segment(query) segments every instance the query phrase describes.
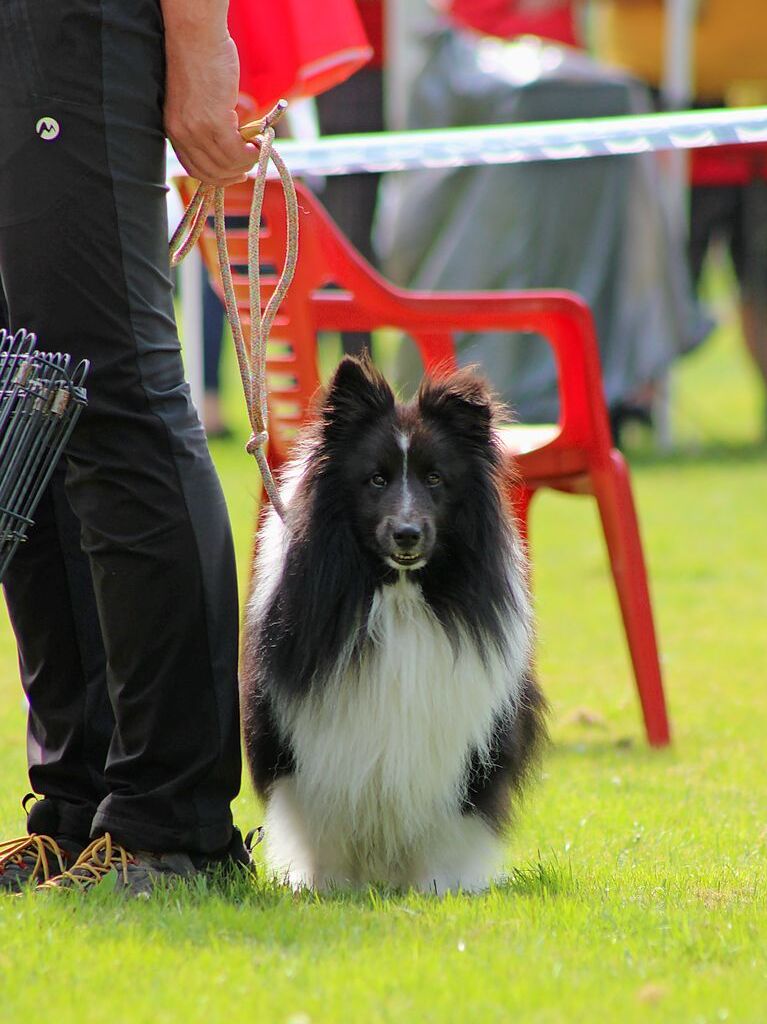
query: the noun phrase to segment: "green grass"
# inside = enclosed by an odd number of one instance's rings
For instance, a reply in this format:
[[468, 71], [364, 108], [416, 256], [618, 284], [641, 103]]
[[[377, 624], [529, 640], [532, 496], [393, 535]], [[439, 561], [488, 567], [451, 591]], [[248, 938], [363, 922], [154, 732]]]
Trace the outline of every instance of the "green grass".
[[[767, 1014], [767, 794], [765, 740], [767, 645], [767, 479], [758, 388], [740, 347], [730, 309], [713, 342], [683, 362], [675, 378], [678, 453], [659, 458], [640, 437], [631, 460], [653, 586], [675, 742], [666, 752], [646, 748], [594, 508], [587, 500], [544, 494], [532, 506], [532, 543], [540, 639], [539, 672], [552, 705], [553, 745], [508, 846], [508, 881], [483, 896], [436, 898], [371, 891], [352, 897], [294, 896], [264, 880], [162, 892], [146, 903], [128, 905], [106, 891], [88, 899], [29, 896], [0, 899], [0, 1019], [7, 1024], [43, 1017], [61, 1024], [127, 1020], [133, 1024], [173, 1022], [517, 1021], [534, 1022], [763, 1022]], [[0, 632], [0, 826], [8, 837], [20, 830], [19, 796], [25, 792], [23, 708], [9, 629], [2, 618]], [[252, 463], [236, 441], [214, 448], [232, 513], [243, 580], [251, 541], [256, 478]], [[235, 814], [244, 828], [258, 822], [259, 814], [246, 781]], [[230, 399], [241, 442], [246, 434], [233, 382]]]

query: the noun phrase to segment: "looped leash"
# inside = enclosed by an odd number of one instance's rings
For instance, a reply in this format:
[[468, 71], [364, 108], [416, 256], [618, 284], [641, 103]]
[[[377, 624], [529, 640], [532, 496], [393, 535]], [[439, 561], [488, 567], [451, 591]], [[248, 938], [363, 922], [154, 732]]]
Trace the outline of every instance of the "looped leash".
[[[275, 134], [273, 126], [287, 109], [287, 102], [281, 99], [264, 118], [245, 125], [239, 130], [244, 139], [256, 143], [259, 148], [248, 227], [248, 273], [251, 320], [249, 344], [245, 340], [235, 295], [226, 237], [224, 195], [224, 188], [200, 183], [169, 245], [171, 266], [177, 266], [197, 242], [212, 208], [214, 212], [217, 249], [224, 292], [225, 311], [231, 328], [252, 433], [245, 449], [256, 458], [268, 496], [281, 519], [285, 522], [286, 512], [266, 458], [265, 449], [268, 439], [266, 360], [268, 338], [275, 316], [293, 278], [298, 255], [298, 209], [296, 193], [290, 173], [280, 156], [273, 148]], [[270, 159], [278, 171], [285, 195], [287, 227], [287, 241], [285, 262], [275, 289], [262, 313], [260, 295], [259, 232], [268, 165]]]

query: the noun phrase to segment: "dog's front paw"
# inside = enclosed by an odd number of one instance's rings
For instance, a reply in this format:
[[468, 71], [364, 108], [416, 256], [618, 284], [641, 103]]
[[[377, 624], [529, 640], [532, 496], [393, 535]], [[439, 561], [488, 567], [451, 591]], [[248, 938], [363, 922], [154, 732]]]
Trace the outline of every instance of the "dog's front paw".
[[418, 891], [439, 897], [452, 893], [476, 894], [485, 891], [490, 887], [494, 880], [493, 876], [486, 876], [468, 875], [464, 877], [441, 874], [423, 876], [414, 886]]

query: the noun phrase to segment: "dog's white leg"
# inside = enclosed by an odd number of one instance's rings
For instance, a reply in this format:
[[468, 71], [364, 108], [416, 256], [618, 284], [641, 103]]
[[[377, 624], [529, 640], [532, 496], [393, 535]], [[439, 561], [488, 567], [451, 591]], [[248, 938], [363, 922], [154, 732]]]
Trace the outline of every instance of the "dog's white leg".
[[313, 886], [315, 877], [315, 853], [310, 840], [309, 831], [296, 794], [295, 780], [289, 776], [277, 780], [272, 786], [267, 803], [265, 821], [265, 849], [268, 868], [278, 880], [296, 889]]
[[275, 877], [295, 890], [310, 888], [327, 891], [337, 888], [346, 888], [355, 883], [354, 874], [346, 864], [343, 851], [337, 848], [330, 835], [321, 836], [315, 833], [304, 812], [294, 778], [287, 777], [277, 780], [272, 788], [267, 804], [265, 824], [265, 845], [267, 866]]
[[504, 846], [502, 839], [477, 815], [456, 815], [434, 831], [424, 846], [412, 883], [414, 887], [424, 892], [441, 895], [449, 891], [478, 892], [487, 888], [498, 874], [502, 865]]
[[321, 862], [318, 866], [314, 878], [314, 887], [321, 891], [330, 892], [337, 890], [347, 890], [355, 887], [357, 881], [346, 866], [336, 865], [331, 866], [328, 862]]

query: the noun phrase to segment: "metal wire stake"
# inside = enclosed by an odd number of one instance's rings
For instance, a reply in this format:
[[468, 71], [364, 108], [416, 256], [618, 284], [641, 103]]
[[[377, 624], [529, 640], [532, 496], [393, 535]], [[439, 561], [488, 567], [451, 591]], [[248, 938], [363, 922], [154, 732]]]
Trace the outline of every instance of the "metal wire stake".
[[84, 383], [89, 367], [85, 359], [72, 370], [70, 356], [63, 353], [36, 352], [36, 335], [21, 329], [13, 335], [0, 329], [0, 582], [18, 545], [24, 541], [38, 503], [86, 402]]

